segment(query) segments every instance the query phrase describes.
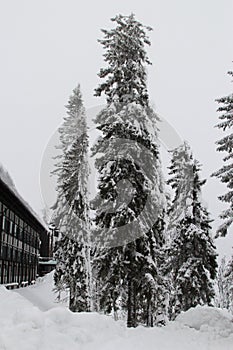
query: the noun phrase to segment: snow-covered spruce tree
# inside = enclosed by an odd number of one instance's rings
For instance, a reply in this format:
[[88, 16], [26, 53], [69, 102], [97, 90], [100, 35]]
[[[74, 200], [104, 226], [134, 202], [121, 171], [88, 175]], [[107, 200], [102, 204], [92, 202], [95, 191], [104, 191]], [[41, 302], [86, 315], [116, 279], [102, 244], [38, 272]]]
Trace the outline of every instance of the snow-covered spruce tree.
[[[217, 151], [222, 152], [227, 152], [223, 160], [225, 164], [222, 168], [215, 172], [213, 175], [220, 179], [221, 182], [227, 185], [228, 191], [226, 194], [219, 196], [219, 199], [223, 202], [228, 203], [229, 207], [221, 213], [220, 218], [224, 220], [222, 225], [218, 228], [216, 236], [226, 236], [228, 229], [233, 222], [233, 94], [228, 95], [230, 96], [223, 97], [216, 100], [220, 105], [217, 111], [221, 113], [219, 119], [222, 121], [216, 126], [220, 129], [227, 133], [221, 140], [217, 141]], [[229, 75], [233, 76], [233, 72], [228, 72]]]
[[69, 100], [67, 107], [67, 115], [64, 119], [63, 125], [59, 129], [61, 154], [58, 159], [54, 173], [57, 177], [57, 200], [54, 209], [53, 219], [60, 232], [60, 237], [56, 245], [55, 256], [57, 260], [57, 268], [55, 274], [55, 284], [58, 289], [63, 285], [69, 288], [70, 294], [70, 299], [69, 306], [70, 310], [75, 312], [86, 311], [90, 311], [91, 307], [91, 280], [90, 257], [90, 227], [87, 182], [89, 174], [88, 157], [88, 141], [86, 119], [79, 85], [73, 92]]
[[164, 265], [164, 271], [170, 274], [172, 285], [172, 290], [170, 298], [170, 317], [174, 318], [179, 312], [184, 311], [199, 304], [204, 304], [211, 305], [214, 296], [213, 281], [216, 276], [216, 270], [217, 266], [215, 249], [211, 235], [211, 230], [209, 214], [205, 207], [203, 206], [201, 198], [201, 189], [206, 180], [200, 180], [200, 166], [197, 161], [193, 159], [188, 145], [185, 143], [173, 151], [173, 157], [171, 162], [169, 182], [175, 190], [175, 194], [172, 207], [170, 210], [171, 219], [170, 232], [170, 241], [165, 249], [166, 255], [166, 261]]
[[103, 92], [107, 97], [107, 101], [110, 105], [117, 97], [118, 102], [123, 103], [127, 103], [134, 102], [138, 103], [142, 106], [147, 106], [148, 102], [148, 94], [147, 89], [145, 64], [151, 64], [147, 56], [145, 48], [145, 44], [150, 45], [150, 42], [146, 32], [152, 30], [150, 27], [146, 27], [137, 21], [136, 20], [133, 14], [128, 16], [119, 15], [112, 19], [112, 21], [117, 23], [117, 27], [111, 30], [106, 30], [102, 29], [105, 38], [99, 41], [103, 46], [106, 51], [104, 55], [105, 60], [109, 65], [105, 68], [101, 69], [99, 75], [100, 78], [106, 78], [105, 82], [99, 85], [94, 94], [99, 97]]
[[218, 273], [218, 279], [219, 299], [219, 307], [224, 308], [228, 309], [233, 315], [233, 257], [227, 262], [226, 263], [226, 258], [224, 257], [221, 262]]
[[224, 273], [225, 275], [226, 265], [226, 257], [224, 256], [221, 260], [221, 262], [218, 269], [217, 279], [218, 293], [216, 302], [216, 306], [222, 308], [228, 308], [228, 305], [227, 288]]
[[226, 301], [225, 299], [226, 304], [226, 308], [233, 314], [233, 257], [231, 257], [226, 266], [224, 273], [224, 284], [226, 296]]
[[173, 238], [174, 228], [179, 221], [184, 215], [184, 210], [186, 207], [186, 202], [189, 195], [190, 189], [190, 178], [193, 179], [193, 172], [191, 164], [192, 164], [193, 158], [191, 150], [189, 144], [185, 141], [182, 145], [169, 152], [172, 154], [171, 163], [169, 167], [169, 178], [167, 182], [169, 186], [170, 185], [174, 192], [174, 196], [169, 207], [168, 212], [169, 219], [167, 231], [171, 240]]
[[93, 155], [97, 155], [96, 166], [100, 174], [99, 178], [98, 193], [93, 203], [96, 208], [96, 228], [97, 252], [95, 262], [95, 267], [100, 285], [100, 307], [106, 312], [117, 311], [118, 307], [125, 307], [127, 312], [127, 327], [135, 327], [139, 321], [151, 326], [156, 322], [157, 312], [161, 320], [162, 309], [158, 310], [157, 306], [160, 302], [163, 286], [157, 262], [157, 253], [163, 241], [164, 229], [163, 219], [165, 206], [164, 187], [158, 147], [157, 124], [157, 116], [149, 105], [146, 83], [146, 75], [145, 64], [149, 62], [145, 49], [145, 44], [150, 44], [145, 27], [135, 19], [134, 15], [126, 16], [119, 15], [111, 20], [116, 23], [116, 28], [109, 30], [103, 30], [104, 38], [100, 42], [106, 51], [104, 55], [108, 67], [100, 70], [99, 76], [106, 79], [96, 90], [97, 97], [103, 93], [107, 96], [107, 106], [99, 114], [96, 119], [98, 129], [102, 131], [102, 136], [93, 148]]

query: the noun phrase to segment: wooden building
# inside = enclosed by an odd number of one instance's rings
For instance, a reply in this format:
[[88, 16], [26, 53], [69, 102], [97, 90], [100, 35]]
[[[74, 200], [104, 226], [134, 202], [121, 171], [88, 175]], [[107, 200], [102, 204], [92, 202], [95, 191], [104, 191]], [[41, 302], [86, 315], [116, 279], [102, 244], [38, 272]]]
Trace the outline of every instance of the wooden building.
[[41, 221], [17, 192], [17, 191], [2, 180], [0, 175], [0, 284], [18, 283], [20, 286], [26, 283], [30, 283], [35, 279], [38, 272], [38, 267], [39, 255], [44, 256], [49, 256], [49, 235], [48, 231]]

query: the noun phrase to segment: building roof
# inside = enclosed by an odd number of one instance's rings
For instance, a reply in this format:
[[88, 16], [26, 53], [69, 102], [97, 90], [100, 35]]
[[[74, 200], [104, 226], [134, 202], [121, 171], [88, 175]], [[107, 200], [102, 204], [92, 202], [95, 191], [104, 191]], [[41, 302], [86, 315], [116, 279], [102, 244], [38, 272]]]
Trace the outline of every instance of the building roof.
[[26, 211], [30, 213], [39, 224], [47, 231], [48, 229], [46, 226], [46, 225], [43, 220], [39, 217], [31, 207], [23, 198], [19, 193], [17, 190], [15, 185], [11, 177], [7, 171], [0, 162], [0, 182], [5, 185], [12, 195], [19, 201]]

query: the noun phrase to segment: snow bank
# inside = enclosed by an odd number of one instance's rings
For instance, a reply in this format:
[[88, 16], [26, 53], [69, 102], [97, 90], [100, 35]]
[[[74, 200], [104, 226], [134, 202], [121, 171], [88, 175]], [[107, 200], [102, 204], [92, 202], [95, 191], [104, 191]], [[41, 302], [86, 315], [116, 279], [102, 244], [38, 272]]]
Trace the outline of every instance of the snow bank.
[[152, 328], [139, 327], [135, 329], [127, 329], [122, 321], [116, 322], [110, 317], [94, 313], [73, 313], [69, 311], [65, 304], [60, 305], [55, 302], [55, 296], [53, 292], [53, 272], [38, 281], [36, 285], [12, 291], [0, 286], [0, 350], [83, 350], [143, 350], [147, 349], [156, 350], [228, 350], [233, 350], [233, 332], [231, 318], [228, 313], [216, 308], [198, 307], [180, 315], [176, 321], [169, 323], [166, 327]]
[[0, 290], [0, 350], [14, 350], [18, 349], [29, 350], [50, 350], [97, 349], [103, 349], [103, 344], [107, 344], [122, 334], [124, 326], [120, 322], [116, 324], [112, 318], [94, 313], [89, 314], [85, 313], [75, 314], [71, 312], [66, 308], [61, 306], [55, 307], [45, 312], [41, 311], [38, 307], [34, 306], [27, 300], [19, 294], [1, 287]]
[[[186, 312], [181, 313], [176, 319], [176, 321], [182, 324], [200, 331], [203, 332], [211, 332], [215, 334], [215, 336], [219, 335], [220, 336], [226, 337], [233, 333], [233, 317], [225, 310], [217, 308], [205, 306], [199, 306], [190, 309]], [[233, 350], [233, 344], [232, 347]]]
[[[54, 275], [54, 271], [53, 271], [46, 275], [42, 278], [41, 277], [36, 280], [36, 284], [27, 287], [14, 290], [17, 293], [24, 297], [28, 300], [34, 305], [38, 307], [40, 310], [45, 311], [58, 306], [57, 295], [54, 291], [54, 281], [53, 277]], [[61, 299], [63, 302], [64, 306], [67, 306], [67, 294], [64, 292], [62, 292]]]

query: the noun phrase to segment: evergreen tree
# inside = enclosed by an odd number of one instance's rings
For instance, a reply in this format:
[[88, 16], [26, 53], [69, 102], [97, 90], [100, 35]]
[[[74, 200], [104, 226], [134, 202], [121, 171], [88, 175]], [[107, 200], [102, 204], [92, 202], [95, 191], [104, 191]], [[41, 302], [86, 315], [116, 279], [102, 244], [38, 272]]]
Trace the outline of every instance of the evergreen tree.
[[211, 230], [209, 214], [203, 205], [201, 199], [201, 189], [205, 182], [200, 179], [200, 166], [197, 161], [193, 159], [187, 143], [174, 150], [170, 170], [171, 177], [168, 181], [175, 190], [175, 194], [172, 207], [170, 211], [172, 222], [170, 226], [170, 241], [165, 250], [166, 254], [166, 261], [164, 265], [164, 271], [170, 274], [172, 285], [170, 300], [170, 315], [173, 319], [180, 311], [184, 311], [199, 304], [211, 304], [214, 293], [212, 282], [215, 278], [217, 265], [215, 248], [211, 236]]
[[221, 308], [224, 308], [228, 309], [233, 315], [233, 256], [226, 264], [226, 258], [224, 257], [221, 262], [218, 273], [218, 281], [219, 299], [219, 303]]
[[134, 328], [138, 322], [146, 322], [149, 326], [156, 322], [156, 313], [155, 306], [158, 301], [158, 292], [161, 278], [156, 259], [156, 254], [163, 239], [163, 221], [165, 201], [163, 180], [159, 155], [157, 129], [157, 116], [149, 105], [146, 84], [146, 77], [145, 64], [149, 62], [144, 48], [145, 44], [150, 44], [146, 34], [146, 27], [136, 21], [134, 15], [126, 16], [119, 15], [111, 20], [116, 23], [116, 28], [109, 30], [103, 30], [104, 39], [100, 41], [106, 51], [105, 60], [108, 64], [107, 68], [100, 70], [100, 77], [107, 80], [96, 89], [97, 97], [103, 92], [107, 97], [107, 106], [99, 114], [96, 119], [98, 129], [102, 131], [102, 136], [93, 148], [93, 154], [99, 156], [96, 160], [96, 166], [100, 174], [98, 189], [98, 194], [93, 204], [96, 208], [96, 234], [98, 246], [95, 262], [98, 278], [100, 282], [100, 306], [106, 312], [117, 311], [120, 299], [127, 310], [127, 325]]
[[143, 106], [148, 105], [148, 95], [146, 83], [146, 75], [145, 64], [151, 64], [147, 56], [145, 48], [145, 44], [150, 45], [149, 37], [146, 34], [146, 30], [153, 30], [149, 27], [146, 27], [136, 20], [134, 15], [132, 14], [128, 16], [119, 15], [111, 20], [117, 24], [116, 28], [109, 30], [102, 29], [105, 38], [99, 41], [103, 46], [106, 51], [104, 58], [108, 65], [107, 67], [100, 70], [99, 77], [102, 78], [106, 78], [106, 81], [99, 86], [96, 90], [96, 96], [100, 96], [104, 92], [107, 97], [107, 102], [111, 103], [114, 99], [121, 103], [125, 103], [136, 102]]
[[167, 232], [168, 230], [168, 234], [172, 239], [174, 229], [179, 221], [184, 215], [184, 209], [186, 206], [186, 202], [190, 192], [190, 181], [193, 177], [192, 166], [192, 162], [193, 158], [191, 150], [189, 144], [185, 141], [181, 146], [169, 152], [172, 154], [171, 163], [169, 170], [169, 180], [166, 182], [170, 185], [174, 192], [174, 196], [169, 208], [168, 213], [169, 218]]
[[90, 258], [90, 227], [87, 183], [89, 172], [87, 157], [88, 153], [88, 143], [87, 128], [84, 109], [79, 85], [73, 92], [69, 100], [67, 107], [67, 115], [64, 119], [63, 125], [59, 129], [61, 154], [58, 159], [54, 173], [57, 177], [57, 190], [58, 194], [53, 216], [56, 225], [59, 229], [60, 233], [60, 238], [57, 243], [56, 247], [55, 256], [58, 262], [55, 274], [55, 284], [59, 289], [63, 285], [69, 288], [70, 292], [70, 297], [69, 308], [73, 311], [90, 311], [91, 307], [91, 281]]
[[[217, 99], [217, 101], [220, 105], [217, 111], [221, 113], [219, 118], [221, 121], [217, 126], [218, 128], [223, 130], [224, 132], [229, 131], [221, 140], [217, 141], [217, 151], [222, 152], [227, 152], [223, 160], [225, 164], [222, 168], [215, 172], [213, 175], [220, 179], [221, 182], [227, 185], [228, 192], [218, 198], [229, 205], [228, 209], [223, 211], [220, 216], [224, 221], [217, 231], [217, 237], [226, 235], [229, 228], [233, 221], [233, 131], [233, 93], [228, 96]], [[228, 72], [229, 75], [233, 76], [233, 72]]]
[[225, 274], [226, 266], [226, 257], [224, 256], [221, 260], [221, 262], [218, 269], [217, 280], [218, 291], [217, 302], [217, 306], [221, 308], [227, 308], [228, 303], [227, 300], [227, 291], [224, 274]]

